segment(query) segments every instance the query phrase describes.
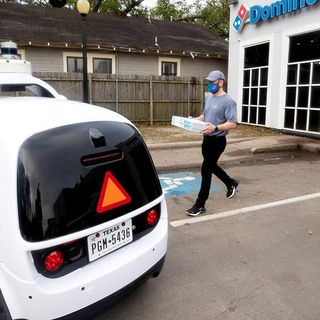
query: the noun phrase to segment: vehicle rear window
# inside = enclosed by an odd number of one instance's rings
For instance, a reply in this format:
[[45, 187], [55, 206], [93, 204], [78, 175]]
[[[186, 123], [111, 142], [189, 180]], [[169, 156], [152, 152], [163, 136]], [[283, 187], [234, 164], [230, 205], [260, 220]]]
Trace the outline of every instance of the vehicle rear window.
[[53, 98], [54, 96], [53, 94], [48, 91], [48, 90], [37, 84], [0, 84], [0, 97], [18, 97], [31, 96]]
[[[60, 127], [39, 133], [28, 138], [21, 147], [19, 153], [17, 173], [18, 199], [18, 209], [21, 234], [28, 241], [40, 241], [50, 239], [72, 233], [116, 218], [140, 207], [159, 197], [162, 193], [158, 177], [149, 153], [142, 138], [135, 128], [125, 123], [98, 121]], [[131, 201], [124, 201], [123, 205], [108, 208], [105, 212], [101, 208], [101, 195], [105, 179], [109, 175], [120, 188], [127, 194]]]

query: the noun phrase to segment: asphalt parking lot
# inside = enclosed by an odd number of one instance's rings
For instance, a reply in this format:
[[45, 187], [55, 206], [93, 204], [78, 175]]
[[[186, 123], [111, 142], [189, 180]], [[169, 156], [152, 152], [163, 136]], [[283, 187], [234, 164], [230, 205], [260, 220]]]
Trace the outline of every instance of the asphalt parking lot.
[[[229, 174], [240, 179], [240, 186], [235, 198], [225, 199], [225, 190], [218, 181], [213, 180], [213, 188], [207, 206], [207, 215], [191, 218], [186, 216], [184, 212], [194, 201], [196, 193], [187, 188], [185, 193], [167, 195], [167, 200], [170, 218], [168, 251], [166, 263], [162, 273], [157, 279], [151, 279], [115, 306], [96, 318], [96, 320], [109, 319], [198, 319], [202, 320], [211, 319], [221, 320], [226, 319], [248, 320], [255, 319], [264, 320], [279, 319], [297, 320], [306, 319], [320, 320], [320, 307], [318, 301], [320, 293], [320, 246], [320, 196], [319, 192], [320, 162], [317, 154], [284, 154], [276, 154], [267, 161], [226, 167]], [[196, 171], [190, 173], [189, 177], [197, 177], [200, 173]], [[194, 180], [177, 180], [190, 183]]]

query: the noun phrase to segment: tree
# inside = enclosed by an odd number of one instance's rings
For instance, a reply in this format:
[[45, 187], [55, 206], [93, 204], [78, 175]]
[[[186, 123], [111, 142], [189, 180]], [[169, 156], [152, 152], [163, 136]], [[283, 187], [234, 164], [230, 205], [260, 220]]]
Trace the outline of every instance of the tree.
[[[120, 15], [127, 15], [130, 13], [137, 11], [141, 16], [141, 12], [147, 15], [147, 11], [145, 8], [135, 9], [140, 6], [143, 0], [89, 0], [91, 9], [94, 12], [101, 12], [112, 13]], [[15, 3], [28, 5], [35, 6], [47, 6], [62, 7], [65, 5], [71, 9], [75, 9], [77, 0], [0, 0], [0, 2], [5, 3]]]
[[[116, 14], [123, 16], [130, 15], [169, 21], [179, 21], [192, 22], [204, 25], [214, 32], [216, 34], [224, 37], [228, 37], [229, 27], [229, 7], [226, 0], [194, 0], [191, 5], [188, 1], [178, 0], [158, 0], [156, 7], [149, 9], [143, 5], [143, 0], [87, 0], [90, 2], [91, 10], [94, 12], [100, 12]], [[0, 2], [17, 3], [39, 6], [47, 6], [52, 5], [57, 7], [61, 7], [65, 5], [72, 9], [75, 9], [77, 0], [0, 0]]]
[[216, 34], [221, 36], [228, 37], [229, 35], [229, 14], [230, 10], [227, 1], [207, 0], [206, 6], [202, 9], [201, 14], [204, 18], [200, 18], [198, 22], [206, 26]]
[[226, 0], [208, 0], [204, 3], [200, 0], [195, 0], [192, 5], [189, 4], [185, 1], [177, 0], [179, 1], [171, 0], [158, 0], [157, 6], [150, 10], [150, 15], [152, 19], [169, 20], [191, 22], [198, 23], [206, 26], [216, 34], [227, 38], [229, 34], [229, 7]]

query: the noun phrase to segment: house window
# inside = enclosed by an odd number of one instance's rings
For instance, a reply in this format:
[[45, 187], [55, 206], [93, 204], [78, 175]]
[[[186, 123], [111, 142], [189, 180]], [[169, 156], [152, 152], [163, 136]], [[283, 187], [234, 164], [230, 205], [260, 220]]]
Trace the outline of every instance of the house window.
[[112, 59], [94, 58], [93, 59], [93, 72], [96, 73], [100, 73], [111, 74], [112, 72]]
[[320, 92], [320, 31], [290, 37], [289, 54], [289, 62], [287, 68], [286, 95], [285, 103], [284, 128], [312, 132], [320, 132], [320, 99], [319, 101]]
[[161, 75], [172, 76], [177, 76], [177, 62], [164, 62], [163, 60], [162, 65], [162, 70]]
[[159, 58], [159, 75], [172, 76], [180, 76], [180, 69], [181, 59], [177, 58], [169, 58], [163, 57], [165, 58]]
[[[115, 56], [116, 55], [112, 54], [91, 53], [91, 52], [87, 54], [87, 67], [88, 73], [101, 73], [114, 74], [116, 73], [115, 66], [116, 65], [115, 60]], [[81, 52], [63, 52], [63, 58], [64, 72], [78, 73], [83, 71], [83, 61]]]
[[67, 72], [69, 73], [73, 73], [82, 72], [83, 70], [83, 61], [82, 57], [67, 57]]
[[265, 125], [266, 123], [267, 99], [268, 70], [269, 50], [269, 43], [259, 45], [246, 48], [245, 49], [243, 80], [242, 99], [242, 113], [241, 118], [242, 122], [254, 124]]

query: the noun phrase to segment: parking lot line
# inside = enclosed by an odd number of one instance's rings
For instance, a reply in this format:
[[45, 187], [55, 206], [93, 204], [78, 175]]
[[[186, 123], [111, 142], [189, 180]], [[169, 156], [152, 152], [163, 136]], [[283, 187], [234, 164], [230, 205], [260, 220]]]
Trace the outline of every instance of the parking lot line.
[[171, 227], [179, 227], [187, 224], [191, 224], [200, 223], [200, 222], [214, 220], [228, 217], [233, 216], [240, 214], [257, 211], [257, 214], [261, 210], [293, 203], [300, 202], [320, 197], [320, 191], [319, 193], [315, 193], [286, 199], [267, 203], [258, 205], [251, 206], [243, 208], [217, 213], [207, 215], [203, 215], [195, 217], [191, 217], [186, 219], [178, 220], [170, 222]]

